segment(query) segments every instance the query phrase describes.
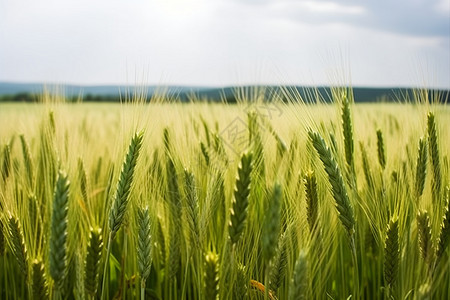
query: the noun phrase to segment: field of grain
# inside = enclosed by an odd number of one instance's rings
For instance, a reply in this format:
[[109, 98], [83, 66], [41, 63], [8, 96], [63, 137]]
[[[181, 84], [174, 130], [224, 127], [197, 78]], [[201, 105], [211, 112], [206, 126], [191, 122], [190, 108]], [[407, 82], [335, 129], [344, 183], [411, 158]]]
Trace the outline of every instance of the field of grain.
[[355, 104], [336, 92], [333, 104], [314, 104], [244, 101], [236, 105], [198, 103], [106, 104], [61, 103], [56, 99], [39, 104], [0, 104], [0, 299], [339, 299], [448, 299], [450, 295], [450, 224], [449, 183], [450, 107], [424, 101], [392, 104]]

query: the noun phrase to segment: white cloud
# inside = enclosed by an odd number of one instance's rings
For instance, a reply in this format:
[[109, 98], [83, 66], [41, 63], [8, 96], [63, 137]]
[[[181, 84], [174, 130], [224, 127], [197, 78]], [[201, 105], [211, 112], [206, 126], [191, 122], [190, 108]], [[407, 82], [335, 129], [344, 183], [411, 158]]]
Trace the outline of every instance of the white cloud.
[[[413, 20], [402, 15], [400, 22], [395, 20], [395, 9], [391, 9], [389, 16], [379, 15], [389, 6], [385, 0], [380, 0], [380, 8], [374, 9], [372, 2], [347, 0], [322, 1], [267, 0], [262, 2], [252, 1], [209, 0], [121, 1], [55, 1], [8, 0], [0, 2], [0, 80], [68, 82], [66, 83], [135, 83], [135, 75], [143, 72], [148, 83], [210, 85], [265, 83], [329, 84], [327, 75], [335, 63], [339, 68], [339, 55], [342, 50], [351, 67], [353, 84], [362, 85], [415, 85], [418, 79], [409, 75], [416, 73], [414, 64], [429, 64], [436, 72], [434, 85], [450, 87], [449, 34], [442, 30], [441, 20], [418, 35], [410, 28]], [[379, 24], [383, 19], [387, 25]], [[404, 9], [408, 13], [412, 8]], [[413, 17], [421, 13], [416, 11]]]
[[347, 15], [345, 14], [355, 15], [353, 14], [359, 15], [365, 13], [365, 8], [360, 6], [352, 5], [342, 5], [336, 2], [320, 1], [299, 1], [299, 5], [304, 8], [311, 12], [318, 13], [340, 14]]

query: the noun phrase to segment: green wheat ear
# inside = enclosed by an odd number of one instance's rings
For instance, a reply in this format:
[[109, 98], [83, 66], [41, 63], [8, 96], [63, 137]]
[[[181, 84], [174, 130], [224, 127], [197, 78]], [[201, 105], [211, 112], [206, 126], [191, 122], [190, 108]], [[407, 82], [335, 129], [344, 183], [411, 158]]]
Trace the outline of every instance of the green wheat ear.
[[26, 280], [28, 276], [28, 254], [24, 239], [24, 237], [22, 229], [18, 219], [14, 216], [10, 215], [8, 220], [9, 234], [8, 238], [11, 250], [18, 264], [19, 268], [23, 275]]
[[282, 284], [284, 280], [287, 266], [289, 253], [288, 244], [289, 232], [287, 229], [281, 236], [278, 242], [275, 255], [273, 259], [270, 267], [269, 282], [269, 290], [276, 292]]
[[339, 166], [332, 156], [330, 149], [327, 147], [325, 142], [319, 134], [315, 132], [309, 131], [308, 134], [311, 141], [319, 156], [319, 157], [323, 164], [331, 185], [332, 196], [333, 195], [340, 220], [346, 231], [351, 241], [353, 241], [354, 237], [356, 221], [354, 215], [353, 208], [350, 202]]
[[4, 181], [9, 177], [11, 170], [11, 155], [9, 143], [4, 145], [3, 154], [3, 159], [1, 173], [3, 174], [1, 174]]
[[241, 235], [244, 229], [246, 222], [248, 206], [249, 202], [248, 200], [250, 192], [251, 177], [251, 173], [253, 168], [252, 159], [253, 157], [251, 153], [246, 153], [242, 155], [239, 167], [238, 168], [238, 177], [236, 183], [230, 216], [229, 230], [229, 234], [232, 245], [238, 242]]
[[262, 243], [263, 255], [266, 262], [267, 263], [272, 259], [276, 251], [276, 247], [280, 230], [280, 212], [282, 197], [282, 189], [281, 184], [275, 183], [269, 199], [268, 207], [266, 212], [265, 219], [263, 226], [262, 238]]
[[186, 216], [190, 234], [191, 247], [196, 248], [200, 246], [200, 240], [199, 217], [199, 201], [196, 188], [197, 190], [194, 174], [186, 169], [184, 171], [184, 176], [185, 182], [184, 186], [186, 201]]
[[69, 193], [70, 183], [66, 174], [61, 171], [59, 171], [54, 194], [51, 223], [50, 241], [49, 264], [50, 274], [59, 290], [63, 288], [64, 281], [67, 274], [67, 245], [68, 225]]
[[427, 126], [429, 150], [432, 168], [433, 172], [432, 183], [432, 188], [434, 197], [436, 198], [439, 196], [441, 185], [441, 179], [440, 160], [439, 153], [438, 140], [436, 128], [435, 117], [433, 113], [429, 111], [427, 118]]
[[362, 164], [365, 178], [368, 186], [369, 188], [373, 188], [373, 181], [372, 174], [366, 150], [364, 144], [361, 142], [359, 143], [360, 147], [362, 160]]
[[204, 276], [205, 286], [205, 299], [209, 299], [213, 300], [217, 298], [219, 291], [219, 270], [218, 257], [216, 253], [209, 252], [205, 257], [205, 272]]
[[98, 287], [99, 274], [101, 269], [101, 261], [103, 246], [103, 241], [102, 232], [101, 228], [91, 228], [90, 230], [89, 243], [86, 256], [85, 263], [85, 280], [84, 284], [86, 293], [91, 296], [95, 297]]
[[376, 133], [377, 133], [377, 150], [379, 163], [383, 170], [385, 169], [386, 165], [386, 155], [385, 151], [383, 135], [381, 130], [379, 128]]
[[35, 299], [44, 300], [49, 298], [48, 288], [48, 284], [46, 279], [45, 276], [45, 267], [42, 261], [35, 259], [32, 263], [32, 268], [33, 272], [32, 276], [32, 283], [33, 299]]
[[123, 164], [121, 172], [109, 217], [109, 226], [112, 237], [113, 238], [119, 229], [123, 221], [129, 199], [129, 195], [131, 190], [131, 185], [133, 181], [134, 174], [137, 161], [142, 144], [143, 136], [143, 132], [135, 134], [131, 141], [125, 160]]
[[417, 219], [418, 235], [420, 252], [425, 262], [430, 266], [432, 259], [433, 252], [432, 251], [433, 248], [432, 241], [431, 229], [429, 216], [427, 211], [418, 212]]
[[289, 300], [298, 300], [307, 299], [308, 283], [308, 265], [306, 252], [302, 250], [295, 264], [293, 277], [291, 281], [289, 292]]
[[137, 252], [138, 268], [141, 278], [141, 283], [145, 282], [150, 273], [152, 260], [151, 261], [152, 244], [149, 207], [139, 208], [137, 213], [138, 217], [138, 243]]
[[33, 163], [30, 151], [28, 144], [25, 139], [24, 135], [20, 135], [20, 139], [22, 147], [22, 151], [23, 155], [25, 168], [27, 173], [27, 176], [29, 187], [30, 188], [32, 189], [34, 185], [34, 170]]
[[439, 235], [437, 251], [436, 254], [438, 262], [439, 262], [444, 255], [446, 248], [449, 246], [450, 242], [450, 191], [449, 187], [447, 187], [446, 192], [446, 206], [445, 208], [443, 220], [441, 226], [441, 230]]
[[416, 176], [415, 189], [416, 197], [419, 198], [422, 194], [424, 189], [426, 177], [427, 167], [427, 143], [425, 139], [421, 138], [419, 141], [418, 153], [416, 171]]
[[87, 176], [86, 171], [84, 165], [83, 159], [80, 156], [78, 159], [78, 175], [80, 183], [80, 190], [85, 204], [89, 203], [88, 202], [87, 182]]
[[398, 219], [391, 219], [387, 230], [385, 243], [384, 258], [384, 275], [386, 287], [393, 287], [396, 282], [398, 276], [399, 264], [399, 248], [398, 225]]
[[233, 299], [247, 299], [248, 290], [248, 286], [249, 280], [246, 275], [246, 267], [239, 263], [237, 266], [236, 270], [237, 274], [236, 275], [236, 279], [233, 286]]
[[317, 187], [317, 183], [314, 171], [310, 171], [305, 174], [303, 181], [304, 183], [306, 196], [307, 218], [308, 223], [310, 231], [312, 233], [317, 223], [318, 217], [318, 200]]
[[342, 109], [341, 107], [342, 113], [341, 112], [343, 131], [344, 138], [345, 154], [346, 161], [348, 166], [352, 167], [353, 165], [354, 142], [353, 139], [353, 131], [351, 115], [350, 106], [350, 101], [345, 93], [342, 100]]

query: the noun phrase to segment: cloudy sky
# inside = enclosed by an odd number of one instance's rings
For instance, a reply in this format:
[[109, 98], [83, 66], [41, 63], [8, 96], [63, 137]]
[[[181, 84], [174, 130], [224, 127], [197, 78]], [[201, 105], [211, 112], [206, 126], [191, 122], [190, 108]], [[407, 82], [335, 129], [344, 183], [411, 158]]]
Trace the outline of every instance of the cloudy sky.
[[334, 83], [347, 83], [357, 86], [418, 86], [450, 88], [450, 0], [265, 0], [75, 0], [0, 0], [0, 81], [90, 84], [175, 84], [205, 86], [222, 86], [234, 84], [297, 84], [318, 85]]

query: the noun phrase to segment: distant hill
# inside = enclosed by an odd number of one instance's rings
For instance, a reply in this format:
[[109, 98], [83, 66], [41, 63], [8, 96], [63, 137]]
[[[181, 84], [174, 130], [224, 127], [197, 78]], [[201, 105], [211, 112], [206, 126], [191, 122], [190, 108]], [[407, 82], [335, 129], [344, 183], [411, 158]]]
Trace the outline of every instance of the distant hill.
[[[331, 87], [319, 87], [315, 88], [309, 87], [295, 86], [282, 88], [277, 86], [249, 86], [210, 88], [204, 87], [176, 86], [130, 86], [124, 85], [120, 86], [110, 85], [88, 86], [77, 85], [51, 86], [46, 87], [42, 84], [38, 83], [16, 83], [0, 82], [0, 101], [34, 101], [37, 95], [41, 94], [45, 90], [63, 95], [70, 99], [75, 99], [81, 96], [84, 101], [118, 101], [126, 95], [131, 95], [136, 92], [144, 95], [149, 99], [156, 94], [163, 95], [170, 99], [178, 99], [181, 101], [197, 100], [218, 101], [224, 100], [230, 103], [234, 103], [241, 98], [253, 98], [257, 94], [264, 93], [264, 99], [271, 99], [274, 97], [278, 97], [284, 100], [298, 99], [299, 94], [303, 100], [308, 102], [319, 94], [323, 101], [330, 101]], [[406, 98], [412, 101], [414, 89], [410, 88], [384, 88], [354, 87], [353, 91], [355, 102], [395, 102]], [[441, 90], [436, 92], [441, 95], [441, 102], [446, 102], [449, 95], [449, 90]], [[428, 94], [432, 96], [433, 91]]]

